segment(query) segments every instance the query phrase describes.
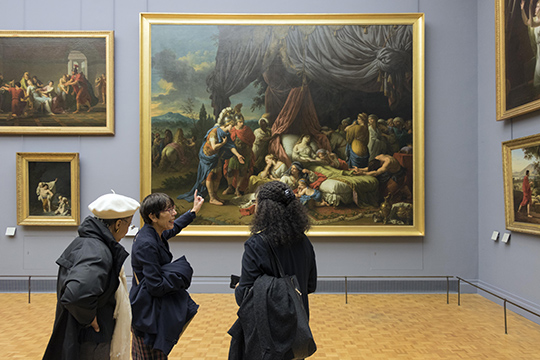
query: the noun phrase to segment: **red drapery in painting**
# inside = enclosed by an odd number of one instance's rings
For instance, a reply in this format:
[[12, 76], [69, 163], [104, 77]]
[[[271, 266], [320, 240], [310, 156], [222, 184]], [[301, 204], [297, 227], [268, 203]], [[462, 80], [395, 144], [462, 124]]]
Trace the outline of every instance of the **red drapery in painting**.
[[298, 128], [301, 134], [308, 134], [312, 136], [312, 139], [316, 141], [319, 147], [331, 151], [331, 147], [328, 138], [320, 132], [320, 126], [308, 86], [303, 86], [294, 88], [290, 90], [286, 101], [272, 126], [272, 131], [273, 137], [270, 141], [269, 146], [269, 153], [275, 154], [278, 158], [289, 166], [291, 165], [291, 161], [287, 155], [281, 143], [281, 135], [286, 134], [293, 125]]

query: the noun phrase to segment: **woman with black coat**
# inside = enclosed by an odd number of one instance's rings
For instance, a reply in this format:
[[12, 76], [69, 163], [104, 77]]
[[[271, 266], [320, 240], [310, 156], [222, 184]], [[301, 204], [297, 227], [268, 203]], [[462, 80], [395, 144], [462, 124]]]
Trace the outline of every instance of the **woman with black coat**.
[[[298, 200], [289, 186], [279, 181], [273, 181], [258, 187], [256, 209], [251, 226], [251, 237], [244, 243], [244, 253], [242, 259], [242, 268], [239, 283], [235, 290], [237, 304], [241, 306], [246, 295], [259, 277], [265, 274], [279, 278], [279, 273], [273, 260], [271, 250], [267, 241], [271, 242], [286, 275], [296, 275], [300, 289], [305, 310], [309, 319], [309, 309], [308, 294], [316, 291], [317, 279], [317, 270], [314, 250], [312, 245], [305, 233], [309, 228], [309, 220], [305, 208]], [[250, 347], [251, 334], [244, 334], [238, 321], [229, 332], [232, 336], [231, 347], [228, 359], [244, 359], [255, 360], [263, 357], [262, 352], [259, 357]]]

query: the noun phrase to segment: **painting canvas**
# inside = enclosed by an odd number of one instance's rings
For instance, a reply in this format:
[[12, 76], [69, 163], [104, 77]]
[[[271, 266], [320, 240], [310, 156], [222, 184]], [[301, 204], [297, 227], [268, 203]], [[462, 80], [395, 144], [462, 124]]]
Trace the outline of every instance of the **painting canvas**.
[[187, 232], [194, 235], [246, 235], [252, 217], [256, 190], [261, 184], [274, 180], [286, 182], [306, 207], [313, 226], [310, 235], [353, 236], [423, 235], [424, 231], [424, 158], [423, 119], [424, 35], [423, 14], [244, 15], [210, 14], [141, 14], [141, 198], [152, 192], [164, 192], [174, 198], [179, 214], [191, 208], [195, 189], [205, 197], [206, 203]]
[[50, 226], [57, 225], [72, 226], [79, 224], [79, 157], [77, 153], [17, 153], [17, 189], [18, 193], [17, 200], [18, 225], [35, 225]]
[[507, 229], [522, 232], [536, 234], [540, 234], [540, 134], [503, 142], [503, 164], [505, 196], [505, 209], [506, 225]]
[[0, 134], [33, 134], [110, 135], [114, 134], [114, 110], [113, 31], [81, 32], [0, 31]]
[[538, 0], [496, 0], [496, 51], [497, 121], [517, 116], [534, 111], [540, 108], [540, 56], [539, 52], [540, 20], [538, 14], [540, 7]]

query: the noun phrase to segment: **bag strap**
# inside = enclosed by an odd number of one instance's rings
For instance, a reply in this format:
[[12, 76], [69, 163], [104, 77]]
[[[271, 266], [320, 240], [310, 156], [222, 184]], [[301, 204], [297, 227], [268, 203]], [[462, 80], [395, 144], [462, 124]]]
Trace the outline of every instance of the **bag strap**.
[[138, 286], [140, 282], [139, 281], [135, 271], [133, 271], [133, 274], [137, 284]]
[[[133, 275], [136, 281], [137, 285], [141, 284], [140, 283], [135, 271], [133, 269]], [[134, 243], [137, 239], [138, 235], [138, 233], [137, 233], [133, 241]]]
[[279, 272], [279, 276], [282, 278], [285, 277], [285, 273], [277, 255], [274, 247], [271, 241], [261, 232], [259, 234], [267, 244], [270, 248], [274, 262], [277, 266]]

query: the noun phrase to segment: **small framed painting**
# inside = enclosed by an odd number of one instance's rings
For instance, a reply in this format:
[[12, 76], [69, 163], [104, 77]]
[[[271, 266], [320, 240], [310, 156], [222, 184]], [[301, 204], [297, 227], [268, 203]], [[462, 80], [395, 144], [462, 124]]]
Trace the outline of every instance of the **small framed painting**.
[[504, 184], [506, 228], [515, 231], [540, 235], [540, 134], [530, 136], [508, 141], [502, 143], [503, 159]]
[[17, 225], [53, 226], [77, 226], [80, 222], [80, 190], [79, 167], [79, 153], [17, 153]]

